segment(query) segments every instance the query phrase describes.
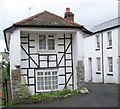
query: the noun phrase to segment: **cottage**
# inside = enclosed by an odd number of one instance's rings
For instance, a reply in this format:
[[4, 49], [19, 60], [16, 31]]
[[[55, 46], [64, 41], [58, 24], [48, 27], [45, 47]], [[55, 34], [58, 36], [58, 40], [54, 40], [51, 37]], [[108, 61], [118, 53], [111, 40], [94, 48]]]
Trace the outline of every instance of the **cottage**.
[[96, 26], [93, 29], [93, 33], [94, 34], [90, 35], [84, 39], [84, 56], [85, 74], [85, 80], [86, 82], [90, 82], [105, 83], [120, 83], [120, 47], [120, 35], [119, 37], [120, 31], [120, 17], [115, 19], [114, 19]]
[[10, 73], [14, 68], [15, 70], [15, 66], [20, 66], [21, 69], [22, 79], [24, 76], [25, 84], [29, 87], [31, 94], [35, 94], [39, 92], [45, 92], [53, 90], [61, 90], [64, 88], [68, 87], [72, 89], [76, 89], [77, 87], [77, 73], [76, 69], [77, 63], [80, 60], [84, 61], [84, 37], [90, 34], [91, 32], [89, 31], [81, 25], [74, 22], [74, 15], [71, 11], [70, 13], [70, 8], [66, 8], [66, 12], [64, 18], [47, 11], [42, 12], [23, 20], [19, 22], [15, 23], [10, 27], [4, 30], [5, 39], [6, 45], [10, 55]]

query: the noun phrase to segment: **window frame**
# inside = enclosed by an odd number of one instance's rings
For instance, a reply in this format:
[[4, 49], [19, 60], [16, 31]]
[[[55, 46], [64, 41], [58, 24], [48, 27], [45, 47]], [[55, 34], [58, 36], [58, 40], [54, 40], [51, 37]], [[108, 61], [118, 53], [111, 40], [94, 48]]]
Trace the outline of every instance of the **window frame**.
[[[55, 51], [56, 49], [56, 41], [55, 43], [56, 39], [55, 41], [55, 35], [53, 34], [39, 34], [39, 35], [38, 39], [39, 37], [38, 42], [39, 40], [38, 45], [38, 51]], [[40, 49], [40, 36], [46, 36], [46, 49]], [[48, 49], [49, 48], [48, 45], [48, 39], [54, 39], [54, 49], [53, 50], [51, 49], [52, 50]], [[49, 38], [49, 36], [53, 36], [53, 38]]]
[[[58, 77], [58, 71], [56, 70], [37, 70], [36, 73], [36, 91], [39, 92], [44, 92], [55, 91], [59, 89], [58, 86], [59, 88], [59, 80], [58, 82], [59, 78], [58, 80], [59, 75]], [[45, 89], [46, 86], [50, 86], [49, 85], [45, 85], [46, 79], [45, 81], [45, 77], [50, 77], [51, 78], [50, 87], [53, 87], [54, 86], [53, 81], [54, 81], [52, 77], [56, 77], [57, 75], [57, 88], [56, 89], [50, 88], [52, 89]], [[43, 79], [43, 85], [44, 89], [42, 90], [38, 89], [38, 77], [42, 77]], [[38, 75], [38, 72], [42, 72], [44, 74], [42, 75]], [[46, 72], [50, 72], [50, 75], [45, 75]], [[57, 74], [56, 75], [52, 75], [53, 72], [57, 72]]]
[[[101, 72], [101, 57], [96, 57], [97, 67], [97, 71], [95, 72]], [[97, 63], [99, 62], [99, 64]], [[99, 58], [99, 61], [98, 60]]]
[[100, 49], [101, 45], [100, 47], [100, 35], [98, 34], [95, 36], [96, 40], [96, 48], [99, 49]]
[[[108, 44], [107, 42], [108, 47], [112, 47], [113, 43], [112, 36], [112, 31], [108, 31], [107, 34], [107, 40]], [[109, 38], [109, 32], [111, 35]], [[111, 45], [110, 46], [110, 42], [111, 40]], [[110, 38], [111, 36], [111, 39]]]
[[[109, 73], [113, 73], [113, 57], [109, 57], [108, 58], [108, 71]], [[112, 71], [109, 70], [112, 69]], [[109, 59], [111, 58], [111, 60]], [[111, 67], [111, 68], [110, 69], [110, 67]]]

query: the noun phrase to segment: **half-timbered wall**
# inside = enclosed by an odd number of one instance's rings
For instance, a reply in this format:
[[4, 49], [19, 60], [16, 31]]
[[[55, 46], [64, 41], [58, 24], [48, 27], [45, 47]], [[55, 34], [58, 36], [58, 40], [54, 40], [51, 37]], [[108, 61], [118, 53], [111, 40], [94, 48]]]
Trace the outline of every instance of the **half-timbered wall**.
[[[72, 89], [73, 87], [74, 89], [73, 67], [73, 57], [72, 46], [72, 42], [73, 34], [71, 33], [54, 33], [45, 32], [47, 33], [37, 32], [27, 32], [21, 31], [21, 62], [22, 76], [24, 76], [26, 82], [24, 83], [28, 85], [32, 94], [36, 94], [38, 92], [36, 86], [36, 72], [38, 71], [42, 71], [49, 70], [49, 71], [53, 70], [58, 72], [58, 89], [62, 89], [68, 87]], [[50, 51], [46, 50], [42, 51], [39, 50], [39, 36], [40, 34], [44, 34], [47, 35], [51, 34], [54, 35], [55, 39], [55, 50]]]

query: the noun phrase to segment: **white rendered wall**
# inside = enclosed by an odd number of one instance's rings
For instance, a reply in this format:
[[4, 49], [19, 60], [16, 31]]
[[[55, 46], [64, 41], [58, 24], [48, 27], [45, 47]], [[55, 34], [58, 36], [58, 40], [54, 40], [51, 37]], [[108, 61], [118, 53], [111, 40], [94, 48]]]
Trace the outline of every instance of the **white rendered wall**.
[[74, 77], [74, 87], [75, 85], [74, 89], [77, 89], [77, 69], [76, 71], [77, 63], [80, 59], [81, 60], [83, 61], [84, 57], [84, 51], [83, 53], [84, 49], [84, 38], [82, 37], [84, 37], [82, 32], [78, 30], [74, 35], [73, 40], [73, 63]]
[[118, 53], [119, 59], [119, 63], [118, 74], [119, 72], [118, 76], [119, 83], [120, 85], [120, 26], [118, 29]]
[[17, 65], [20, 65], [21, 57], [21, 53], [20, 40], [20, 31], [19, 30], [15, 30], [11, 35], [10, 42], [10, 70], [15, 69], [16, 64]]
[[[118, 28], [114, 28], [116, 29], [113, 29], [103, 32], [103, 38], [104, 48], [103, 46], [104, 50], [103, 48], [104, 58], [104, 76], [105, 74], [104, 78], [105, 76], [104, 81], [106, 83], [118, 83], [118, 59], [119, 61], [118, 56]], [[108, 31], [112, 31], [112, 49], [107, 49], [108, 45], [107, 40], [108, 42], [107, 36], [107, 32], [110, 32]], [[108, 57], [113, 57], [113, 73], [109, 72], [108, 71]], [[113, 76], [109, 76], [106, 74], [113, 74]]]
[[[101, 47], [99, 51], [94, 50], [96, 49], [96, 37], [94, 37], [98, 34], [95, 34], [89, 37], [86, 37], [84, 41], [84, 54], [85, 70], [85, 82], [88, 82], [90, 79], [90, 74], [88, 62], [88, 58], [92, 58], [92, 82], [103, 82], [102, 80], [104, 79], [104, 83], [118, 83], [118, 29], [116, 28], [114, 29], [108, 30], [111, 31], [112, 31], [112, 40], [113, 42], [112, 49], [107, 49], [108, 45], [107, 45], [108, 40], [107, 33], [108, 31], [106, 31], [102, 32], [103, 36], [103, 56], [104, 70], [104, 74], [103, 73], [101, 68], [101, 73], [100, 75], [96, 74], [97, 68], [96, 56], [97, 57], [101, 57], [101, 60], [102, 58], [102, 54]], [[112, 73], [108, 72], [108, 57], [113, 57], [113, 76], [107, 75], [108, 73], [110, 74]], [[101, 61], [101, 66], [102, 68], [102, 60]], [[101, 36], [101, 33], [97, 33], [100, 34]], [[104, 78], [102, 77], [104, 76]]]
[[[95, 42], [96, 42], [96, 35], [93, 35], [84, 39], [84, 63], [85, 67], [84, 65], [85, 69], [85, 82], [89, 82], [92, 78], [92, 82], [99, 82], [97, 83], [102, 82], [102, 69], [101, 68], [101, 73], [100, 71], [101, 74], [97, 74], [95, 73], [98, 72], [97, 70], [97, 66], [96, 62], [97, 64], [96, 58], [99, 57], [101, 58], [101, 67], [102, 65], [102, 56], [101, 47], [101, 43], [100, 46], [100, 50], [96, 50], [97, 48], [97, 46]], [[90, 57], [92, 61], [91, 65], [92, 64], [90, 67], [89, 63], [90, 65], [89, 61], [89, 59]], [[100, 35], [100, 42], [101, 40], [101, 34], [96, 34], [99, 35]], [[91, 73], [90, 68], [92, 65], [92, 71]]]

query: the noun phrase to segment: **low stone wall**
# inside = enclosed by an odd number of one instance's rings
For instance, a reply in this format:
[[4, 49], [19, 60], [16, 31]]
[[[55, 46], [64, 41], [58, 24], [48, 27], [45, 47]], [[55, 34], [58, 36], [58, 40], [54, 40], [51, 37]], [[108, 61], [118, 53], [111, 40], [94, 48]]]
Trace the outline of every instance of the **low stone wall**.
[[21, 84], [21, 69], [19, 68], [16, 69], [11, 71], [12, 73], [12, 92], [13, 96], [12, 97], [14, 101], [17, 100], [19, 100], [23, 98], [28, 98], [26, 97], [30, 96], [30, 92], [28, 88], [25, 84]]
[[19, 93], [21, 85], [21, 75], [20, 77], [21, 73], [20, 75], [20, 69], [16, 69], [11, 71], [12, 75], [12, 92], [13, 96], [12, 94], [13, 100], [19, 100], [20, 98], [20, 93]]

